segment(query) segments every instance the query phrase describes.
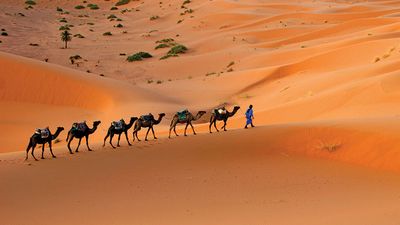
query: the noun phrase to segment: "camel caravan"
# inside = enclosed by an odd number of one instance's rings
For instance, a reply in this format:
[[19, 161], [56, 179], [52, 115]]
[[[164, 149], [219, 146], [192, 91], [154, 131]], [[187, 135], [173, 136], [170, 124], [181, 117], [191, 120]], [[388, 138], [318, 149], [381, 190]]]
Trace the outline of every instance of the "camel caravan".
[[[154, 126], [160, 124], [163, 118], [167, 114], [163, 113], [158, 114], [157, 120], [150, 112], [149, 114], [138, 117], [131, 117], [129, 123], [127, 123], [122, 119], [111, 123], [103, 142], [103, 147], [105, 147], [108, 138], [112, 148], [116, 148], [112, 142], [114, 136], [118, 134], [117, 147], [120, 147], [120, 138], [123, 133], [129, 146], [131, 146], [128, 136], [128, 130], [133, 127], [133, 141], [137, 140], [141, 141], [138, 136], [138, 132], [143, 128], [148, 128], [145, 137], [145, 141], [148, 141], [148, 135], [151, 130], [154, 139], [157, 139], [154, 129]], [[26, 150], [26, 160], [28, 159], [28, 155], [30, 150], [33, 158], [38, 161], [34, 154], [35, 147], [39, 144], [42, 144], [42, 159], [44, 159], [44, 148], [46, 143], [48, 144], [52, 157], [56, 158], [52, 150], [52, 141], [56, 139], [64, 129], [63, 127], [58, 127], [53, 135], [47, 126], [45, 129], [36, 129], [34, 134], [30, 137], [28, 146]], [[88, 151], [93, 151], [89, 146], [89, 136], [95, 132], [102, 121], [94, 121], [91, 129], [85, 122], [73, 123], [71, 129], [68, 131], [66, 139], [68, 149], [70, 154], [74, 154], [71, 148], [71, 143], [74, 139], [78, 139], [78, 144], [74, 152], [79, 152], [79, 149], [82, 139], [85, 138], [86, 144]], [[206, 111], [198, 111], [196, 115], [192, 114], [189, 110], [185, 109], [175, 113], [170, 123], [169, 134], [168, 138], [171, 138], [171, 132], [173, 131], [176, 136], [179, 136], [176, 131], [176, 126], [179, 124], [185, 124], [184, 132], [184, 136], [187, 136], [187, 129], [189, 125], [192, 128], [193, 134], [196, 135], [196, 133], [192, 122], [199, 120], [202, 116], [206, 114]], [[219, 132], [215, 122], [219, 121], [223, 121], [223, 126], [221, 127], [225, 132], [228, 119], [234, 116], [240, 108], [239, 106], [235, 106], [231, 112], [230, 112], [223, 107], [217, 108], [211, 111], [211, 116], [209, 122], [209, 132], [212, 133], [211, 129], [212, 125]]]

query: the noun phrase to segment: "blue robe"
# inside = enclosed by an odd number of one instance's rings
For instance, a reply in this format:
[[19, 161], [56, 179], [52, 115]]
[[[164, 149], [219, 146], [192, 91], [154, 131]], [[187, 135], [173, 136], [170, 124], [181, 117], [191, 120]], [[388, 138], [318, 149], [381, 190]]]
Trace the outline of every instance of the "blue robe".
[[253, 109], [251, 109], [249, 108], [246, 112], [246, 120], [247, 118], [246, 123], [246, 125], [252, 124], [253, 114]]

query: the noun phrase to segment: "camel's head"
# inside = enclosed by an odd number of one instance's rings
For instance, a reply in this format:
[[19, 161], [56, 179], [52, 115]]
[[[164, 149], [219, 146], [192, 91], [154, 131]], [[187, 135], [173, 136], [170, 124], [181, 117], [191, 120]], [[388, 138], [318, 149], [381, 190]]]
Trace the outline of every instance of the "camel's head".
[[234, 110], [236, 110], [236, 111], [240, 109], [240, 106], [236, 105], [234, 106]]
[[64, 127], [57, 127], [58, 132], [59, 131], [63, 131], [64, 129]]
[[161, 117], [163, 117], [167, 114], [163, 113], [159, 113], [160, 118]]
[[93, 124], [93, 126], [97, 126], [102, 122], [100, 121], [94, 121]]
[[138, 118], [139, 117], [131, 117], [130, 120], [132, 122], [136, 121]]
[[207, 113], [205, 112], [207, 111], [200, 111], [197, 113], [201, 116]]

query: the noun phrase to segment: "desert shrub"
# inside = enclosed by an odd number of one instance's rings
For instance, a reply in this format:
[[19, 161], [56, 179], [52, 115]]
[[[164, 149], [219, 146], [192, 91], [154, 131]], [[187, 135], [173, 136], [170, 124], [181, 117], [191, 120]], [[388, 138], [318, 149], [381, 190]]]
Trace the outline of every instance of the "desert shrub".
[[99, 9], [99, 6], [95, 4], [91, 4], [91, 3], [86, 6], [88, 7], [92, 10], [96, 10]]
[[148, 82], [146, 83], [150, 84], [154, 82], [152, 79], [150, 79], [146, 81]]
[[61, 26], [60, 25], [59, 30], [70, 30], [69, 25], [67, 24], [63, 26]]
[[28, 0], [24, 2], [26, 3], [24, 4], [31, 5], [36, 5], [36, 2], [32, 0]]
[[56, 10], [58, 12], [63, 12], [63, 9], [59, 7], [57, 7]]
[[74, 9], [84, 9], [86, 7], [82, 5], [78, 5], [74, 7], [76, 8]]
[[60, 22], [67, 23], [67, 20], [64, 18], [63, 18], [58, 21]]
[[157, 80], [156, 84], [157, 83], [158, 84], [162, 84], [164, 82], [161, 80]]
[[72, 55], [74, 56], [70, 56], [69, 59], [72, 60], [70, 59], [77, 60], [81, 59], [83, 58], [79, 55]]
[[116, 21], [124, 21], [120, 18], [117, 18]]
[[178, 20], [177, 23], [178, 24], [182, 23], [184, 21], [182, 20]]
[[152, 56], [152, 55], [146, 52], [140, 52], [136, 53], [132, 55], [127, 57], [127, 61], [131, 62], [134, 61], [140, 61], [144, 59], [142, 58], [151, 58]]
[[175, 40], [171, 38], [166, 38], [168, 39], [164, 39], [156, 41], [156, 43], [167, 43], [172, 42]]
[[154, 48], [156, 49], [165, 48], [169, 47], [169, 45], [164, 43], [158, 45]]
[[168, 54], [163, 56], [159, 59], [162, 60], [167, 59], [171, 57], [178, 57], [178, 55], [176, 54]]
[[116, 25], [115, 26], [115, 27], [120, 28], [124, 27], [123, 26], [122, 24], [118, 24]]
[[118, 10], [118, 8], [117, 7], [113, 7], [109, 10]]
[[118, 6], [127, 4], [131, 1], [129, 0], [120, 0], [114, 5]]
[[188, 4], [192, 2], [189, 0], [185, 0], [182, 5]]
[[8, 33], [6, 32], [1, 32], [1, 36], [8, 36]]
[[88, 22], [87, 25], [94, 25], [94, 23], [90, 22]]
[[160, 18], [160, 17], [156, 15], [157, 16], [152, 16], [151, 15], [150, 20], [155, 20]]
[[80, 34], [75, 34], [74, 37], [81, 38], [86, 38], [82, 35]]
[[166, 54], [170, 54], [173, 55], [185, 53], [188, 49], [183, 45], [177, 45], [173, 47], [172, 47], [168, 53]]
[[103, 36], [112, 36], [112, 33], [110, 32], [107, 32], [103, 33]]
[[106, 18], [109, 19], [116, 19], [118, 17], [113, 14], [110, 15]]
[[33, 43], [28, 44], [31, 46], [35, 46], [35, 47], [39, 46], [39, 44]]
[[234, 65], [235, 63], [236, 62], [232, 61], [227, 65], [227, 69], [228, 68]]

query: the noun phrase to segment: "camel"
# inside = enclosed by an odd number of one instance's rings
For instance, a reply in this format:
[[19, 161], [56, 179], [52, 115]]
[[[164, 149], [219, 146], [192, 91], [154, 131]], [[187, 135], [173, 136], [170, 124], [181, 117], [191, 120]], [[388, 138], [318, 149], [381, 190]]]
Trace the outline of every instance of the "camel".
[[86, 141], [86, 144], [88, 151], [92, 151], [89, 146], [88, 142], [89, 138], [89, 135], [93, 134], [97, 129], [98, 125], [102, 122], [100, 121], [95, 121], [93, 122], [93, 126], [91, 129], [87, 126], [86, 122], [80, 123], [74, 123], [72, 127], [69, 131], [67, 135], [66, 141], [68, 142], [67, 146], [70, 153], [71, 154], [73, 154], [70, 145], [73, 139], [75, 138], [79, 139], [78, 145], [75, 151], [77, 153], [80, 146], [82, 138], [85, 137]]
[[160, 112], [159, 117], [156, 121], [152, 114], [146, 115], [141, 116], [136, 122], [134, 127], [133, 136], [133, 140], [135, 140], [135, 135], [139, 142], [140, 140], [137, 133], [141, 130], [142, 127], [148, 127], [148, 129], [145, 137], [145, 141], [148, 141], [147, 137], [150, 130], [152, 131], [154, 139], [157, 139], [155, 135], [153, 126], [159, 124], [164, 116], [165, 116], [165, 113], [161, 113]]
[[[55, 133], [53, 134], [52, 135], [48, 127], [42, 130], [37, 130], [30, 138], [28, 146], [26, 150], [26, 156], [25, 160], [27, 160], [29, 151], [32, 147], [32, 151], [31, 153], [33, 157], [36, 161], [38, 161], [34, 155], [34, 150], [37, 144], [42, 144], [42, 155], [41, 159], [44, 159], [44, 148], [46, 143], [50, 144], [49, 145], [49, 148], [53, 158], [56, 158], [52, 151], [52, 140], [56, 139], [59, 135], [64, 129], [63, 127], [58, 127]], [[43, 137], [42, 134], [46, 134], [46, 137]]]
[[[204, 111], [200, 111], [195, 115], [197, 116], [193, 116], [193, 114], [186, 110], [184, 111], [182, 111], [175, 114], [171, 122], [170, 128], [169, 131], [169, 137], [170, 139], [172, 128], [176, 136], [180, 136], [176, 133], [176, 127], [178, 123], [184, 124], [185, 122], [186, 124], [184, 132], [184, 136], [187, 136], [186, 131], [187, 131], [187, 127], [190, 125], [193, 131], [194, 135], [196, 135], [196, 133], [192, 124], [192, 121], [195, 121], [201, 118], [206, 112]], [[184, 115], [181, 117], [182, 113]]]
[[224, 109], [224, 107], [222, 110], [224, 111], [225, 110], [226, 112], [222, 114], [219, 112], [221, 109], [214, 109], [212, 112], [210, 120], [209, 128], [209, 132], [212, 133], [211, 128], [213, 124], [218, 133], [219, 131], [216, 125], [217, 120], [218, 121], [223, 121], [224, 123], [224, 125], [220, 128], [225, 130], [226, 132], [226, 126], [228, 118], [234, 116], [236, 113], [240, 108], [240, 106], [235, 106], [232, 112], [230, 112]]
[[[118, 135], [118, 140], [117, 147], [120, 147], [120, 138], [122, 133], [124, 133], [129, 146], [131, 146], [131, 143], [130, 143], [128, 138], [127, 131], [131, 128], [133, 124], [138, 118], [136, 117], [131, 117], [129, 124], [127, 124], [122, 120], [121, 120], [118, 122], [113, 122], [108, 130], [106, 137], [104, 139], [103, 147], [105, 147], [105, 143], [107, 138], [110, 137], [110, 141], [109, 142], [111, 146], [115, 149], [116, 148], [112, 143], [113, 136], [116, 134]], [[118, 129], [117, 125], [119, 124], [120, 122], [120, 128]]]

